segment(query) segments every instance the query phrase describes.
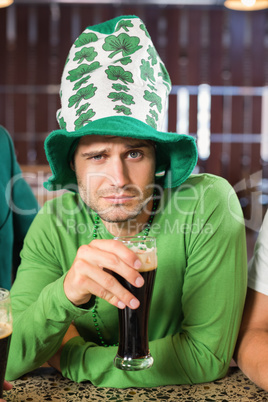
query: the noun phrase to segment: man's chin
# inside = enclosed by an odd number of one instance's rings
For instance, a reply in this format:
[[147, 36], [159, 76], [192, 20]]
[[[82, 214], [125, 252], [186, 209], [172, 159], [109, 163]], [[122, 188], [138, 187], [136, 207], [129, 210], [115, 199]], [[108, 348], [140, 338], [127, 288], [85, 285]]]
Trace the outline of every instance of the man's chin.
[[103, 211], [99, 211], [98, 214], [102, 220], [111, 223], [121, 223], [126, 222], [132, 219], [134, 219], [140, 214], [140, 210], [138, 211], [126, 211], [119, 210], [115, 211], [108, 211], [110, 212]]
[[114, 216], [102, 214], [99, 214], [100, 218], [104, 221], [108, 222], [109, 223], [123, 223], [135, 218], [136, 218], [138, 214], [132, 215], [124, 215], [117, 216], [119, 215]]

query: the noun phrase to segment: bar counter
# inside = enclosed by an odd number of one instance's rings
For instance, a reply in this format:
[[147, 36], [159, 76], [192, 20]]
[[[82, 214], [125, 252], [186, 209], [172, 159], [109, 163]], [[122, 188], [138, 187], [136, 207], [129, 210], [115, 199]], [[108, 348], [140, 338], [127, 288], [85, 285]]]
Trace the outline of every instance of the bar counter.
[[245, 377], [237, 367], [231, 367], [227, 376], [220, 380], [208, 383], [193, 385], [167, 386], [143, 389], [139, 388], [118, 389], [106, 388], [98, 388], [87, 382], [78, 384], [64, 378], [55, 369], [42, 367], [28, 374], [13, 382], [13, 389], [7, 392], [3, 391], [6, 401], [20, 402], [37, 401], [99, 401], [106, 402], [110, 401], [119, 402], [131, 401], [135, 402], [148, 401], [188, 401], [223, 401], [239, 402], [254, 401], [268, 401], [268, 393], [258, 387]]

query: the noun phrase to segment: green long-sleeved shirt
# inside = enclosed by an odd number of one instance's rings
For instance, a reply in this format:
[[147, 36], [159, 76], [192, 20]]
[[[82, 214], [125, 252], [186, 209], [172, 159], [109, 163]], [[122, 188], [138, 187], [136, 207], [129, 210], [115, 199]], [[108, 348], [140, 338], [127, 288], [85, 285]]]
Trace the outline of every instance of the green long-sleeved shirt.
[[38, 203], [30, 187], [22, 176], [22, 173], [17, 161], [12, 140], [10, 136], [4, 127], [0, 126], [0, 151], [1, 155], [0, 160], [0, 287], [10, 289], [12, 281], [12, 266], [14, 275], [20, 262], [19, 254], [22, 247], [24, 238], [30, 225], [39, 209]]
[[[171, 384], [195, 383], [212, 381], [225, 375], [234, 350], [245, 298], [247, 267], [245, 233], [242, 212], [234, 191], [224, 179], [205, 174], [191, 176], [179, 189], [165, 189], [160, 205], [160, 211], [154, 219], [150, 234], [156, 237], [158, 250], [158, 266], [151, 308], [149, 326], [150, 350], [154, 360], [154, 366], [144, 372], [124, 372], [112, 366], [117, 347], [102, 347], [94, 325], [92, 310], [95, 299], [85, 308], [76, 307], [66, 298], [63, 288], [63, 281], [75, 257], [78, 247], [91, 241], [95, 216], [85, 206], [78, 195], [69, 193], [47, 203], [37, 216], [26, 238], [17, 279], [12, 289], [12, 303], [14, 318], [14, 326], [6, 375], [7, 379], [11, 380], [41, 365], [56, 352], [69, 326], [73, 320], [81, 336], [70, 340], [63, 348], [61, 358], [61, 369], [64, 376], [78, 382], [88, 380], [97, 386], [118, 387], [148, 387]], [[98, 300], [98, 324], [106, 343], [113, 344], [118, 340], [118, 329], [117, 309], [103, 300]], [[98, 232], [100, 238], [113, 238], [101, 223]]]

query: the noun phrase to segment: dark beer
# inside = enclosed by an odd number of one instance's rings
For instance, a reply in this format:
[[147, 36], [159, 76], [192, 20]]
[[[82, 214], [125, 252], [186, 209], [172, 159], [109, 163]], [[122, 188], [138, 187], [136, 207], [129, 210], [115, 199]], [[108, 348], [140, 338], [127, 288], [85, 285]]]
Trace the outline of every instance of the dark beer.
[[152, 269], [146, 272], [140, 272], [145, 282], [141, 288], [138, 288], [132, 285], [119, 275], [115, 275], [118, 281], [136, 297], [140, 302], [140, 306], [135, 310], [128, 307], [118, 310], [119, 318], [119, 345], [117, 355], [124, 359], [141, 359], [149, 355], [148, 332], [148, 322], [151, 299], [153, 288], [156, 271], [156, 269]]
[[118, 309], [119, 319], [119, 345], [117, 353], [114, 359], [114, 366], [122, 370], [133, 371], [147, 369], [152, 366], [154, 360], [149, 351], [148, 326], [149, 313], [154, 283], [157, 264], [157, 258], [156, 239], [153, 237], [137, 236], [135, 237], [128, 236], [124, 237], [118, 237], [114, 240], [118, 240], [135, 253], [141, 263], [139, 272], [144, 279], [144, 285], [140, 288], [133, 286], [122, 277], [115, 273], [113, 273], [117, 280], [127, 289], [141, 302], [137, 309], [132, 309], [126, 306], [124, 309]]
[[144, 279], [144, 285], [140, 288], [133, 286], [121, 276], [114, 273], [115, 278], [141, 302], [137, 309], [132, 309], [126, 306], [124, 309], [118, 309], [119, 325], [119, 345], [117, 353], [114, 359], [114, 366], [123, 370], [133, 371], [146, 369], [152, 366], [154, 360], [149, 351], [148, 326], [149, 313], [154, 283], [157, 265], [156, 242], [154, 237], [147, 237], [146, 240], [142, 237], [130, 238], [125, 237], [120, 239], [124, 244], [135, 253], [141, 262], [141, 266], [139, 272]]
[[12, 330], [12, 328], [10, 324], [2, 323], [0, 323], [0, 398], [4, 397], [3, 396], [3, 385], [5, 374], [9, 346]]

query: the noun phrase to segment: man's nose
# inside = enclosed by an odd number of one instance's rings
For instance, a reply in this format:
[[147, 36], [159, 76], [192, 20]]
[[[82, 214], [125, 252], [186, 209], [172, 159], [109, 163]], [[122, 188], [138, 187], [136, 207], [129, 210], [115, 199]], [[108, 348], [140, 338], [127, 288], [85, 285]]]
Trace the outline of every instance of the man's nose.
[[114, 184], [118, 187], [122, 187], [128, 184], [129, 184], [129, 176], [127, 167], [125, 162], [121, 158], [117, 158], [112, 161], [110, 174], [113, 176], [114, 180]]

